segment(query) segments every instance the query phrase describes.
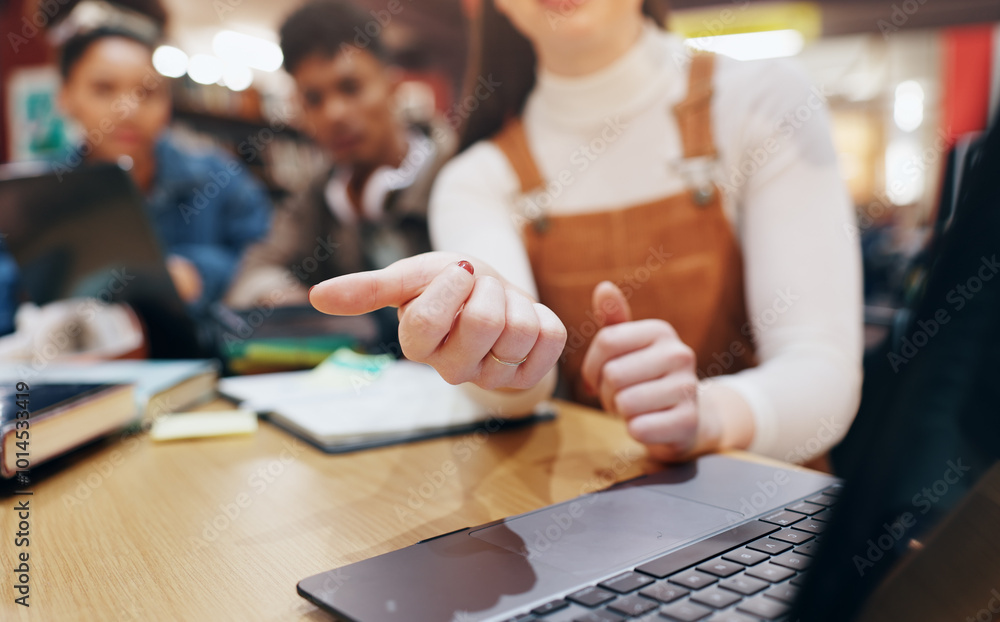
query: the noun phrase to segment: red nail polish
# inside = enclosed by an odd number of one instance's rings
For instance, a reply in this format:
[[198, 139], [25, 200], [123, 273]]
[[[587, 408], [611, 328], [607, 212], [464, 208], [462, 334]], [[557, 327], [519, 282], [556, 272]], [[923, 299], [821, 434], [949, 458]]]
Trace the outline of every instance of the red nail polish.
[[458, 266], [466, 270], [470, 275], [474, 275], [474, 268], [470, 262], [463, 260], [458, 262]]
[[315, 285], [310, 287], [307, 293], [307, 297], [309, 297], [311, 296], [311, 292], [315, 289], [316, 286]]

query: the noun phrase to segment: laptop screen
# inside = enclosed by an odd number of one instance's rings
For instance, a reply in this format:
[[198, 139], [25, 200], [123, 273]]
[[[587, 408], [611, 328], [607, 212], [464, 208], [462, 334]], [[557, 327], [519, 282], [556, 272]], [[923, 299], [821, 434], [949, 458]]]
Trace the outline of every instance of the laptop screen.
[[96, 298], [108, 303], [126, 303], [132, 306], [145, 323], [149, 335], [150, 355], [155, 358], [173, 358], [199, 355], [195, 325], [173, 286], [158, 242], [147, 220], [142, 199], [127, 173], [114, 165], [85, 166], [71, 172], [57, 174], [30, 174], [0, 179], [0, 193], [4, 198], [4, 208], [0, 212], [0, 229], [6, 236], [6, 244], [20, 268], [22, 286], [29, 300], [41, 305], [57, 300], [78, 297]]

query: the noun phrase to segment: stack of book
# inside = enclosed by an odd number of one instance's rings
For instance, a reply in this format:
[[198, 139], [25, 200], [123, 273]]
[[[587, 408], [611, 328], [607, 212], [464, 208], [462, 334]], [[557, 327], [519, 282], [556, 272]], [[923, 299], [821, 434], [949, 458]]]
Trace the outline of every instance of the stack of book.
[[0, 477], [9, 478], [105, 436], [128, 428], [148, 425], [159, 415], [180, 411], [214, 396], [219, 374], [218, 362], [205, 360], [159, 361], [128, 360], [93, 363], [53, 363], [39, 370], [20, 364], [0, 364]]

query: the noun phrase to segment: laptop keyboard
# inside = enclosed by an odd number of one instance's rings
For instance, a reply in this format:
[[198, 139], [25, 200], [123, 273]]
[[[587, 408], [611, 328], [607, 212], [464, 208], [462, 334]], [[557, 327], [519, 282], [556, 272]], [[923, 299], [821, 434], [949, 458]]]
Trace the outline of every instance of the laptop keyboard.
[[789, 612], [807, 569], [816, 555], [822, 532], [830, 520], [832, 507], [840, 494], [841, 486], [836, 485], [755, 521], [739, 525], [729, 530], [660, 557], [591, 586], [581, 589], [511, 618], [506, 622], [702, 622], [746, 622], [781, 620]]

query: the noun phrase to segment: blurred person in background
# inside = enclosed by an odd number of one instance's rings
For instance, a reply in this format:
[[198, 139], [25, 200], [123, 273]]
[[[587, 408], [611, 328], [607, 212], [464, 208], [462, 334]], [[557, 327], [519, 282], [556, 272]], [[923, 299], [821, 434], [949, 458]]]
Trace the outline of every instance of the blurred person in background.
[[115, 162], [127, 169], [146, 198], [148, 216], [168, 255], [168, 268], [182, 299], [199, 308], [220, 299], [230, 283], [244, 249], [267, 232], [271, 207], [265, 191], [247, 170], [222, 152], [191, 152], [171, 140], [167, 127], [172, 113], [168, 79], [157, 73], [152, 64], [153, 45], [124, 30], [102, 28], [72, 37], [63, 47], [60, 68], [65, 83], [59, 100], [64, 109], [83, 129], [90, 152], [85, 162]]
[[[58, 99], [64, 112], [77, 123], [84, 141], [50, 163], [55, 174], [93, 163], [116, 163], [127, 170], [146, 200], [146, 213], [167, 257], [167, 266], [178, 293], [196, 315], [202, 314], [212, 302], [218, 301], [228, 287], [244, 250], [267, 232], [272, 208], [263, 188], [242, 165], [219, 151], [190, 151], [173, 141], [167, 128], [171, 117], [170, 81], [153, 68], [152, 56], [160, 31], [156, 26], [138, 30], [115, 25], [84, 29], [71, 35], [61, 47], [59, 68], [64, 82]], [[9, 296], [0, 296], [0, 328], [13, 326], [2, 318], [13, 318], [17, 296], [11, 283], [16, 279], [16, 270], [5, 271]], [[65, 19], [72, 23], [72, 13]]]
[[[306, 304], [308, 287], [340, 275], [386, 267], [399, 259], [430, 250], [426, 209], [434, 175], [452, 151], [452, 133], [440, 123], [423, 129], [406, 125], [398, 111], [397, 92], [401, 78], [380, 38], [382, 25], [348, 1], [318, 0], [306, 4], [287, 17], [279, 32], [285, 68], [295, 81], [303, 128], [327, 154], [332, 164], [303, 191], [279, 207], [269, 236], [249, 250], [227, 299], [232, 306], [243, 307], [266, 301], [283, 305]], [[395, 340], [395, 318], [390, 329]]]

